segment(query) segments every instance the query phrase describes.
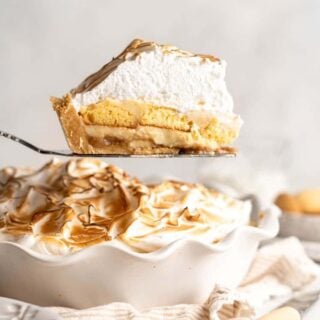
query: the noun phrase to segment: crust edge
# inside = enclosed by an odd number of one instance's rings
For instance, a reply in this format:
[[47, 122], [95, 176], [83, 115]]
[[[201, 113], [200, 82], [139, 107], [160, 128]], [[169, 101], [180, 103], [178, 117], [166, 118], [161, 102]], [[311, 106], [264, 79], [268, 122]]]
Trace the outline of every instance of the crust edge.
[[67, 94], [61, 98], [53, 97], [50, 98], [53, 108], [57, 114], [67, 142], [71, 150], [76, 153], [93, 153], [93, 150], [88, 141], [87, 135], [85, 131], [84, 125], [81, 120], [72, 104], [71, 94]]

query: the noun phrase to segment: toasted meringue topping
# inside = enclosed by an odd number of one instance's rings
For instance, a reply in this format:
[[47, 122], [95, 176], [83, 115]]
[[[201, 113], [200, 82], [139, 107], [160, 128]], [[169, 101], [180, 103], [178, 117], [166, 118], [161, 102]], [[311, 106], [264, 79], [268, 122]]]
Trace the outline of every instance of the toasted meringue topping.
[[200, 185], [169, 181], [157, 185], [147, 186], [129, 176], [120, 169], [97, 160], [84, 159], [68, 161], [64, 163], [57, 160], [51, 161], [37, 171], [6, 168], [0, 171], [0, 240], [14, 241], [46, 254], [66, 254], [100, 242], [111, 241], [139, 252], [152, 252], [176, 240], [190, 237], [212, 243], [220, 240], [237, 227], [248, 224], [251, 207], [250, 203], [237, 200], [208, 189]]
[[214, 243], [223, 239], [226, 235], [239, 226], [248, 224], [251, 207], [250, 202], [243, 202], [236, 200], [217, 192], [210, 190], [199, 184], [191, 184], [174, 181], [165, 181], [162, 183], [154, 186], [150, 186], [150, 195], [148, 199], [140, 209], [139, 215], [120, 237], [122, 241], [139, 251], [144, 252], [154, 251], [176, 240], [184, 238], [195, 238], [210, 243]]
[[71, 90], [73, 105], [79, 111], [81, 106], [94, 104], [109, 98], [121, 101], [125, 100], [138, 101], [154, 105], [174, 108], [184, 113], [194, 111], [226, 112], [231, 114], [233, 107], [233, 100], [226, 87], [225, 76], [226, 62], [209, 55], [194, 54], [169, 45], [163, 45], [136, 39], [117, 57], [86, 79], [76, 88]]

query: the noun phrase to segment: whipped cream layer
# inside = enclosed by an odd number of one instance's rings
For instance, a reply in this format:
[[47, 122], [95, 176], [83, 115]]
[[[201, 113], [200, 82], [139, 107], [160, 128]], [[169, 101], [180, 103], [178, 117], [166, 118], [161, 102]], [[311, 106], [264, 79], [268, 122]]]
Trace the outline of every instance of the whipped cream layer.
[[18, 170], [14, 168], [6, 168], [0, 171], [0, 241], [13, 241], [38, 252], [53, 255], [64, 255], [98, 243], [111, 241], [116, 244], [138, 252], [152, 252], [178, 239], [192, 238], [211, 243], [219, 241], [232, 231], [241, 226], [249, 224], [251, 206], [250, 202], [236, 200], [224, 195], [207, 189], [200, 185], [169, 181], [153, 186], [148, 186], [129, 176], [120, 169], [97, 160], [84, 159], [65, 162], [53, 160], [38, 170]]
[[233, 100], [226, 87], [225, 79], [226, 62], [209, 55], [198, 55], [183, 51], [173, 46], [161, 45], [151, 42], [145, 42], [141, 40], [134, 40], [123, 53], [95, 74], [86, 79], [79, 87], [73, 90], [73, 105], [79, 111], [81, 106], [93, 104], [107, 98], [119, 100], [132, 100], [144, 102], [154, 105], [171, 107], [181, 112], [186, 113], [191, 111], [232, 112], [233, 106]]

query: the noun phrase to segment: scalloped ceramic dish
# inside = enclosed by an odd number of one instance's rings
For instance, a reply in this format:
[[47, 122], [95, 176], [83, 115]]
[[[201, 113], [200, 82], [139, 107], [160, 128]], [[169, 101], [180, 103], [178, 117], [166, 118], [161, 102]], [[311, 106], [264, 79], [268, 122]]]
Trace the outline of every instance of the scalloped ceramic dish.
[[226, 286], [235, 287], [240, 283], [248, 270], [260, 242], [273, 237], [278, 233], [279, 225], [278, 221], [279, 211], [277, 207], [273, 206], [264, 210], [265, 214], [258, 227], [244, 226], [237, 229], [231, 233], [222, 241], [218, 244], [212, 245], [193, 240], [178, 240], [155, 252], [146, 254], [136, 253], [126, 249], [120, 248], [111, 243], [105, 243], [87, 248], [68, 256], [49, 256], [37, 253], [12, 242], [0, 242], [0, 295], [25, 301], [43, 306], [49, 306], [56, 305], [75, 308], [84, 308], [118, 301], [130, 303], [139, 309], [147, 307], [185, 303], [204, 303], [216, 283]]

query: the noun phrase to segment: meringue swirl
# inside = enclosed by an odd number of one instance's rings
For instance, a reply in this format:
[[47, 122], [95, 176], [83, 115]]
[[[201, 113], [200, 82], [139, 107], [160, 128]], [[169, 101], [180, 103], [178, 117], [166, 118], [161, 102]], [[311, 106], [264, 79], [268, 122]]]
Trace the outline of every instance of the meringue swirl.
[[58, 255], [66, 254], [94, 244], [110, 241], [115, 241], [118, 245], [128, 247], [137, 252], [152, 252], [176, 240], [190, 237], [211, 243], [219, 241], [237, 227], [248, 224], [251, 208], [250, 202], [237, 200], [199, 185], [173, 181], [165, 181], [159, 184], [148, 186], [131, 177], [122, 170], [99, 160], [80, 159], [64, 162], [54, 159], [38, 170], [23, 170], [10, 167], [0, 170], [0, 240], [13, 241], [42, 253]]

